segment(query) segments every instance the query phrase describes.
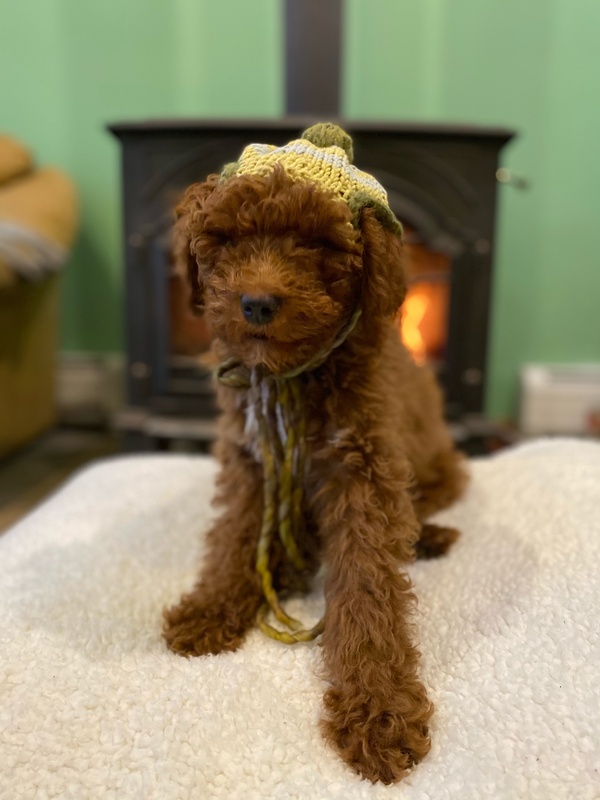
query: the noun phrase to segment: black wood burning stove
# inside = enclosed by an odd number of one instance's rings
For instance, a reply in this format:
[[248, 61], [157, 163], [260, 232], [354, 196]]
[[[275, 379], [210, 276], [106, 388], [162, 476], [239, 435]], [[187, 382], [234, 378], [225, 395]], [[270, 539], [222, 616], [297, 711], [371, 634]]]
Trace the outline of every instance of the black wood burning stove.
[[[418, 360], [428, 360], [435, 368], [445, 392], [447, 418], [464, 426], [481, 419], [485, 384], [499, 151], [513, 135], [508, 129], [341, 121], [354, 139], [355, 164], [375, 176], [388, 191], [390, 205], [407, 229], [407, 264], [411, 285], [398, 330]], [[249, 142], [263, 142], [282, 146], [318, 119], [287, 118], [267, 121], [166, 121], [114, 124], [109, 128], [122, 144], [125, 285], [126, 293], [127, 407], [118, 420], [129, 445], [137, 449], [161, 446], [173, 439], [206, 442], [211, 439], [215, 412], [210, 373], [198, 363], [197, 354], [208, 346], [209, 335], [202, 322], [188, 315], [184, 290], [171, 271], [169, 244], [173, 207], [184, 188], [236, 159]]]

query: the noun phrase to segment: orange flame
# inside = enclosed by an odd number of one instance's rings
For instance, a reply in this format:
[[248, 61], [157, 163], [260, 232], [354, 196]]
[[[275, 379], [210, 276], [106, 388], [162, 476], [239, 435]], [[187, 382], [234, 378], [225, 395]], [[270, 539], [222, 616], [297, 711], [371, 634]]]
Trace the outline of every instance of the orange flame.
[[401, 332], [404, 343], [411, 353], [417, 364], [425, 363], [427, 356], [427, 346], [420, 328], [426, 313], [430, 300], [426, 291], [416, 288], [410, 290], [404, 302], [401, 314]]

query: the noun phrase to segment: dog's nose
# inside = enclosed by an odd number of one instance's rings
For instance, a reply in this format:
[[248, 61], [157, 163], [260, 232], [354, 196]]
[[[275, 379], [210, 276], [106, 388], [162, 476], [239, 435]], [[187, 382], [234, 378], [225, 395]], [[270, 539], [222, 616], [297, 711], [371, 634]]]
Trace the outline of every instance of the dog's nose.
[[266, 325], [272, 321], [280, 305], [280, 299], [273, 296], [266, 296], [256, 297], [245, 294], [241, 296], [240, 304], [243, 315], [248, 322], [253, 325]]

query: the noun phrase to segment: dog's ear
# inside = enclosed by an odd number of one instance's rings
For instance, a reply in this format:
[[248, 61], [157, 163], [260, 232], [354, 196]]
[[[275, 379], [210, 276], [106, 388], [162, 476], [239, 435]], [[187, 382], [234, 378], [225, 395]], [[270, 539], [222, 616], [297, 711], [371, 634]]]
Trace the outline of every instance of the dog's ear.
[[211, 175], [206, 181], [191, 185], [185, 192], [175, 210], [175, 221], [172, 237], [172, 252], [176, 271], [188, 284], [190, 291], [190, 306], [195, 313], [201, 313], [204, 305], [204, 284], [201, 267], [198, 261], [198, 240], [201, 236], [205, 205], [218, 184], [219, 176]]
[[363, 319], [372, 320], [392, 316], [400, 307], [405, 297], [407, 285], [403, 261], [403, 250], [400, 236], [379, 221], [376, 210], [370, 207], [365, 207], [360, 211], [359, 226], [363, 248], [363, 268], [362, 301]]

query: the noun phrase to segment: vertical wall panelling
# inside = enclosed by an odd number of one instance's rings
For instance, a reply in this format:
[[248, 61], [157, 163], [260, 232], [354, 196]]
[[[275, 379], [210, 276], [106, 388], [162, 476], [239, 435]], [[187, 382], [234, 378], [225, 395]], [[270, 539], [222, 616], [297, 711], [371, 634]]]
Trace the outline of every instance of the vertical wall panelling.
[[600, 136], [600, 107], [595, 101], [600, 80], [600, 51], [596, 43], [600, 24], [600, 5], [594, 0], [485, 0], [371, 0], [347, 0], [344, 110], [348, 116], [360, 118], [415, 119], [500, 125], [518, 130], [519, 137], [505, 152], [505, 164], [530, 180], [530, 190], [520, 192], [509, 186], [501, 188], [499, 213], [500, 235], [497, 249], [487, 408], [493, 417], [514, 416], [517, 407], [518, 369], [526, 361], [565, 361], [600, 360], [600, 316], [596, 310], [600, 289], [596, 224], [593, 217], [600, 205], [600, 160], [596, 149]]

